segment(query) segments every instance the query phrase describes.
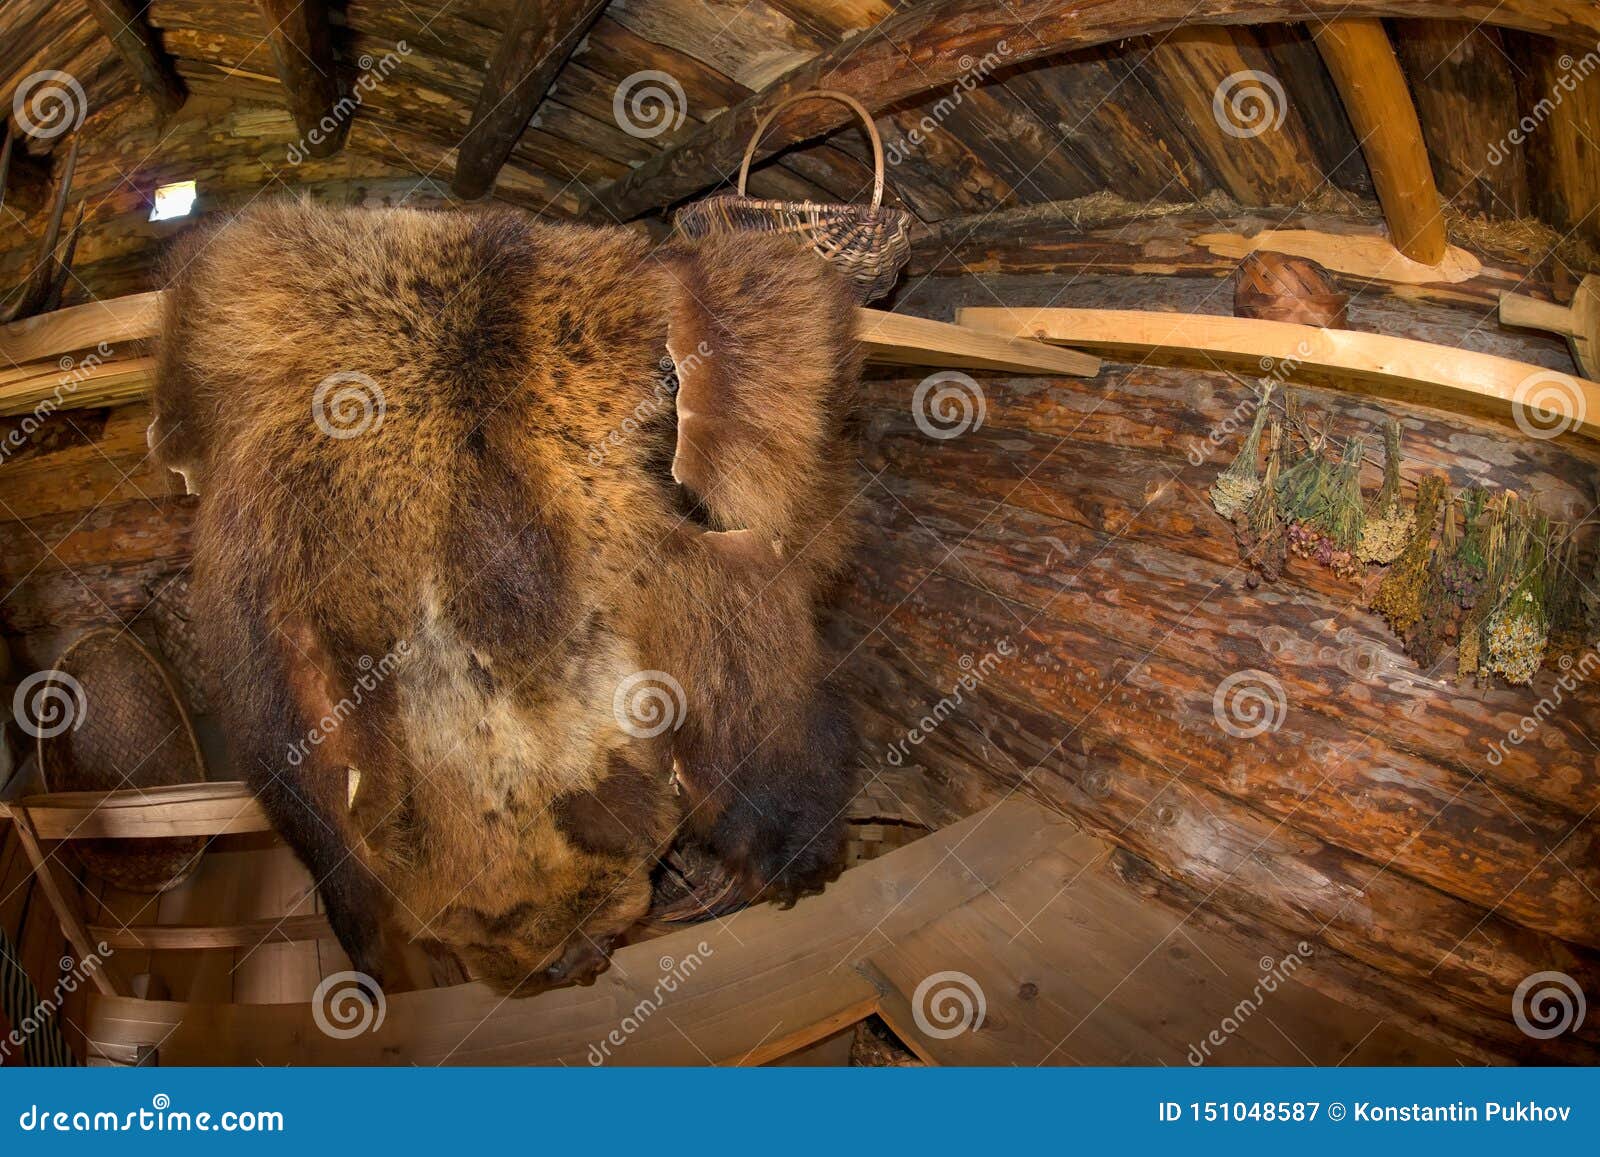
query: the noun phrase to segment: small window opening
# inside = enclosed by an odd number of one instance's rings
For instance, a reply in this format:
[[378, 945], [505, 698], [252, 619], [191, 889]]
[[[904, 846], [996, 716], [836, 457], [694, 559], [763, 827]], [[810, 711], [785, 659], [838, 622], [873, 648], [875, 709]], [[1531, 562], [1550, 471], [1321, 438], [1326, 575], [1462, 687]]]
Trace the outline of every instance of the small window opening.
[[195, 181], [190, 180], [160, 186], [155, 191], [153, 208], [149, 219], [153, 221], [169, 220], [186, 216], [190, 213], [196, 199], [197, 193]]

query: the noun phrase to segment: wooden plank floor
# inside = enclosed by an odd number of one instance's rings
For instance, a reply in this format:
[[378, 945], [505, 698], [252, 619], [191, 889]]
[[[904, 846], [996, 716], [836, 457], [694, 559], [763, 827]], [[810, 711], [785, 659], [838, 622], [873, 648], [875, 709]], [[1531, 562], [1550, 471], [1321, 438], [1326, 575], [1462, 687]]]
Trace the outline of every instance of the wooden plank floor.
[[[1285, 962], [1294, 945], [1249, 952], [1135, 895], [1106, 871], [1106, 846], [1030, 803], [1013, 799], [848, 872], [824, 893], [783, 912], [766, 905], [624, 949], [597, 984], [508, 1001], [479, 984], [388, 994], [381, 1026], [348, 1039], [334, 1039], [318, 1028], [315, 1010], [294, 994], [312, 981], [313, 970], [301, 961], [281, 1004], [243, 1004], [236, 970], [231, 1001], [201, 975], [200, 996], [171, 1002], [91, 996], [85, 1031], [111, 1053], [157, 1045], [162, 1064], [588, 1064], [765, 1063], [806, 1047], [876, 1011], [925, 1059], [944, 1064], [1189, 1064], [1197, 1051], [1208, 1064], [1455, 1063], [1456, 1055], [1314, 992], [1292, 974], [1316, 966], [1314, 953]], [[319, 976], [340, 960], [323, 946]], [[961, 991], [974, 1013], [962, 1019]]]

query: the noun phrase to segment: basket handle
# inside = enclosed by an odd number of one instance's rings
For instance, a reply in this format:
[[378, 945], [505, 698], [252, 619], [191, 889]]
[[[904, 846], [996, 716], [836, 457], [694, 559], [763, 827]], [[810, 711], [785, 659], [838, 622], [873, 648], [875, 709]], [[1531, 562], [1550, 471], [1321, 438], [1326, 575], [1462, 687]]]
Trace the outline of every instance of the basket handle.
[[827, 89], [813, 89], [791, 96], [777, 104], [760, 120], [744, 153], [740, 168], [737, 188], [739, 196], [745, 196], [747, 180], [756, 149], [762, 137], [777, 115], [792, 104], [811, 99], [832, 99], [845, 104], [853, 110], [865, 125], [872, 146], [874, 161], [874, 181], [871, 209], [880, 208], [885, 184], [885, 161], [880, 135], [869, 112], [856, 98], [842, 91]]

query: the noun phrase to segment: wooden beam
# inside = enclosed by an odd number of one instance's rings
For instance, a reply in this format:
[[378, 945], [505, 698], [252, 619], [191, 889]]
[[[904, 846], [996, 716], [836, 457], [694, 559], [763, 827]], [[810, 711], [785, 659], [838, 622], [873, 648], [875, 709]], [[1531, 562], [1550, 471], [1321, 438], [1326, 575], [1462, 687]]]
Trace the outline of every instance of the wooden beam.
[[319, 158], [331, 156], [342, 147], [355, 107], [343, 106], [328, 17], [326, 0], [254, 0], [269, 27], [267, 38], [278, 76], [286, 91], [287, 103], [308, 154]]
[[1525, 135], [1524, 142], [1533, 207], [1539, 216], [1561, 232], [1574, 234], [1600, 247], [1600, 165], [1596, 158], [1596, 142], [1600, 142], [1600, 74], [1584, 73], [1586, 53], [1570, 52], [1542, 37], [1515, 36], [1505, 38], [1517, 70], [1518, 112], [1529, 117], [1522, 125], [1536, 124], [1535, 130]]
[[187, 97], [187, 90], [170, 57], [164, 52], [156, 32], [149, 23], [146, 12], [148, 5], [137, 0], [86, 0], [88, 8], [117, 53], [156, 108], [159, 117], [166, 118], [181, 108]]
[[1575, 361], [1585, 375], [1600, 382], [1600, 275], [1591, 274], [1583, 277], [1569, 307], [1509, 292], [1502, 295], [1499, 306], [1499, 321], [1505, 325], [1544, 329], [1566, 338]]
[[1126, 359], [1130, 356], [1166, 364], [1203, 364], [1246, 368], [1259, 377], [1269, 365], [1283, 366], [1297, 375], [1308, 372], [1342, 386], [1359, 385], [1399, 391], [1426, 404], [1447, 405], [1453, 399], [1490, 399], [1498, 405], [1555, 410], [1567, 427], [1600, 439], [1600, 384], [1535, 365], [1415, 340], [1347, 330], [1331, 330], [1289, 323], [1229, 317], [1129, 310], [968, 308], [957, 311], [960, 324], [1017, 337], [1031, 337], [1093, 350]]
[[325, 915], [309, 914], [265, 919], [230, 925], [131, 925], [126, 927], [91, 925], [88, 930], [93, 943], [102, 943], [115, 950], [159, 951], [164, 950], [210, 950], [236, 948], [254, 949], [261, 945], [311, 940], [331, 940], [335, 938]]
[[468, 200], [486, 196], [526, 126], [583, 34], [606, 7], [606, 0], [522, 0], [514, 5], [479, 92], [468, 131], [460, 146], [452, 187], [456, 194]]
[[104, 344], [112, 345], [153, 336], [159, 324], [159, 291], [143, 293], [88, 303], [0, 326], [0, 365], [18, 365]]
[[1457, 208], [1494, 217], [1515, 219], [1529, 215], [1531, 200], [1525, 153], [1518, 124], [1522, 112], [1514, 74], [1500, 30], [1452, 22], [1406, 20], [1392, 24], [1394, 46], [1406, 73], [1442, 197]]
[[1100, 359], [1078, 352], [919, 317], [862, 308], [857, 332], [869, 360], [884, 364], [925, 366], [931, 364], [960, 368], [1007, 371], [1017, 373], [1094, 377], [1100, 372]]
[[27, 814], [40, 839], [151, 838], [236, 834], [274, 830], [246, 784], [230, 780], [223, 782], [107, 792], [60, 792], [27, 797], [9, 804], [0, 803], [0, 817]]
[[[1070, 5], [1054, 0], [1018, 0], [999, 6], [991, 0], [934, 0], [910, 7], [875, 27], [872, 37], [853, 38], [797, 68], [642, 165], [601, 194], [600, 200], [616, 216], [625, 220], [676, 202], [720, 181], [734, 171], [756, 124], [777, 102], [816, 86], [849, 92], [875, 113], [926, 92], [955, 84], [988, 54], [1007, 66], [1135, 36], [1161, 34], [1184, 24], [1243, 24], [1359, 17], [1403, 16], [1464, 20], [1520, 28], [1590, 47], [1600, 35], [1600, 9], [1585, 0], [1267, 0], [1080, 0]], [[762, 144], [757, 160], [799, 141], [819, 136], [847, 123], [848, 112], [828, 102], [808, 102]]]
[[1416, 109], [1400, 65], [1381, 22], [1374, 18], [1348, 18], [1314, 25], [1315, 41], [1341, 95], [1368, 164], [1394, 245], [1407, 257], [1430, 267], [1442, 261], [1448, 244], [1443, 210]]
[[74, 370], [64, 370], [50, 363], [24, 368], [37, 370], [26, 376], [0, 384], [0, 416], [14, 416], [30, 413], [48, 401], [51, 409], [77, 409], [124, 403], [149, 393], [155, 373], [155, 359], [150, 356], [93, 364], [86, 362]]
[[[0, 355], [23, 365], [0, 373], [0, 416], [29, 413], [48, 398], [59, 408], [81, 408], [129, 401], [148, 392], [154, 377], [154, 357], [128, 357], [91, 364], [87, 358], [71, 371], [41, 359], [72, 350], [154, 337], [159, 325], [160, 290], [83, 306], [0, 328]], [[1003, 370], [1020, 373], [1095, 376], [1101, 363], [1093, 357], [1024, 340], [1002, 338], [934, 320], [861, 308], [857, 328], [870, 362]]]

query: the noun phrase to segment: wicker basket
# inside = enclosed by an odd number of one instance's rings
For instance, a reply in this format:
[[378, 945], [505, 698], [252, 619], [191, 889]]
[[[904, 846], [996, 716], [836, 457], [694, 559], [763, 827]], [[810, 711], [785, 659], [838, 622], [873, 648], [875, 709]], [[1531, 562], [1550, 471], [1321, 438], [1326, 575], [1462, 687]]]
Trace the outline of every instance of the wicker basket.
[[[675, 227], [688, 238], [750, 231], [794, 235], [843, 272], [863, 304], [887, 294], [910, 257], [911, 214], [882, 204], [885, 182], [885, 162], [881, 139], [869, 113], [856, 99], [843, 92], [821, 89], [804, 92], [779, 103], [759, 122], [742, 159], [736, 193], [719, 194], [685, 206], [675, 215]], [[766, 130], [781, 111], [797, 102], [818, 98], [838, 100], [853, 109], [866, 126], [874, 155], [874, 185], [870, 205], [838, 204], [750, 198], [745, 192], [754, 152]]]
[[[98, 627], [77, 638], [64, 652], [38, 691], [38, 700], [58, 708], [53, 725], [39, 728], [38, 759], [44, 786], [50, 792], [125, 790], [203, 782], [206, 772], [197, 740], [173, 679], [158, 658], [124, 630]], [[87, 872], [121, 889], [144, 893], [160, 892], [181, 884], [197, 866], [206, 845], [204, 836], [77, 841], [71, 845]]]
[[209, 715], [218, 701], [215, 677], [205, 656], [192, 615], [192, 592], [187, 573], [179, 572], [145, 586], [149, 600], [144, 617], [153, 624], [156, 642], [165, 665], [177, 678], [185, 695], [188, 709], [195, 715]]

